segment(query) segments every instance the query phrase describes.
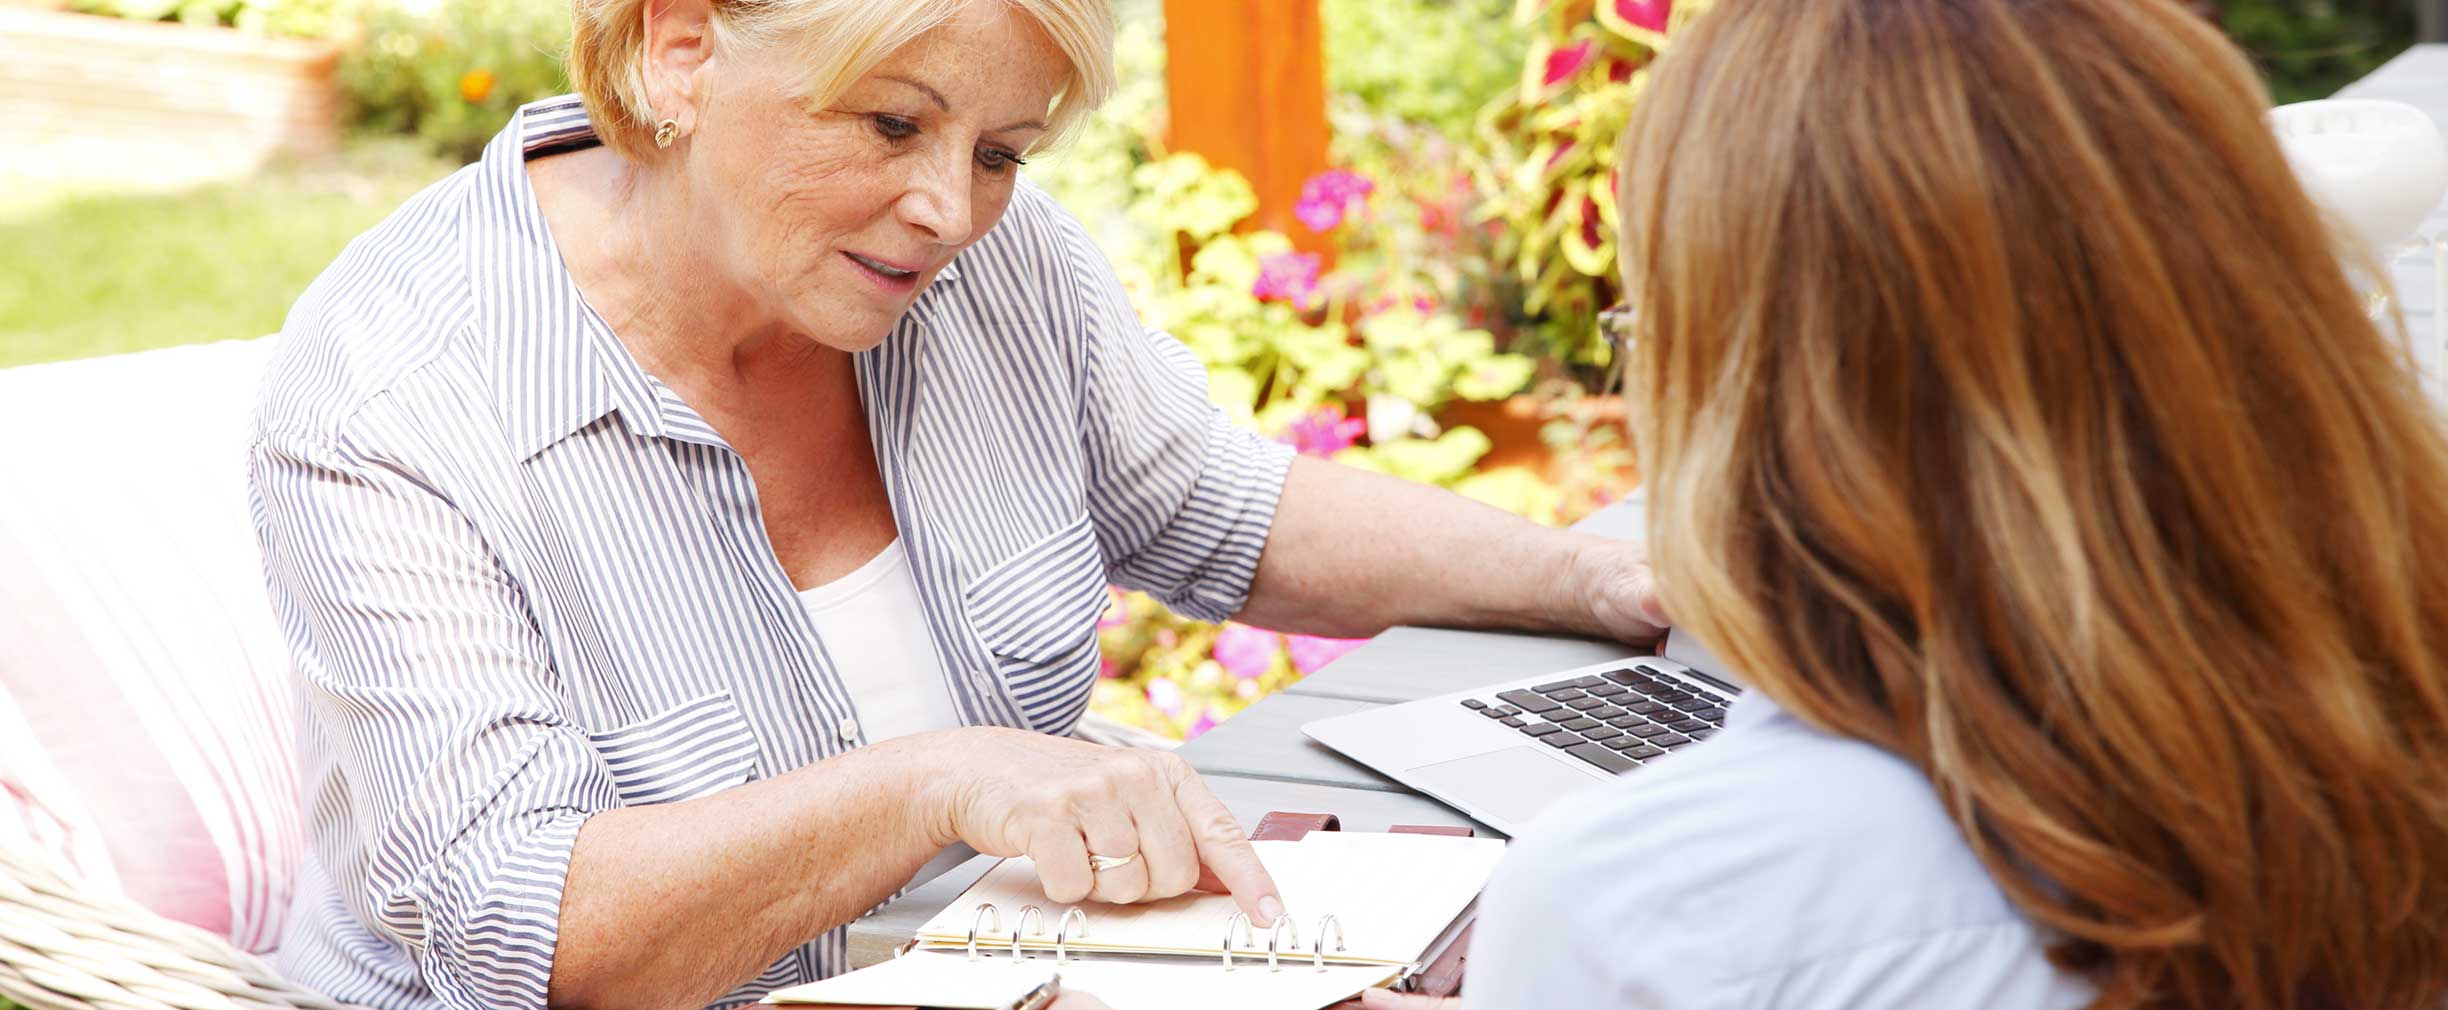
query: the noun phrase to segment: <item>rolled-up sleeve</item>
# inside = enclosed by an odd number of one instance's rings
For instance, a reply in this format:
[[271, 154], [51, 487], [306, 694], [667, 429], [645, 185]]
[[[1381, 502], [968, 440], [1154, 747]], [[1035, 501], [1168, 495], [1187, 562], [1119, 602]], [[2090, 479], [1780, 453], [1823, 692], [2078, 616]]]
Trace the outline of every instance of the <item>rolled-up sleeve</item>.
[[1087, 330], [1082, 403], [1089, 509], [1114, 584], [1149, 592], [1180, 615], [1221, 622], [1241, 610], [1250, 593], [1294, 451], [1236, 426], [1208, 398], [1205, 368], [1179, 340], [1143, 326], [1109, 263], [1066, 216], [1073, 282]]
[[273, 602], [292, 649], [303, 703], [307, 773], [324, 783], [309, 814], [319, 859], [362, 924], [407, 952], [437, 1000], [453, 1008], [540, 1008], [545, 1006], [562, 891], [575, 838], [586, 816], [619, 805], [610, 773], [582, 730], [568, 721], [552, 664], [517, 586], [463, 516], [416, 473], [338, 440], [273, 433], [258, 440], [249, 462], [253, 504]]

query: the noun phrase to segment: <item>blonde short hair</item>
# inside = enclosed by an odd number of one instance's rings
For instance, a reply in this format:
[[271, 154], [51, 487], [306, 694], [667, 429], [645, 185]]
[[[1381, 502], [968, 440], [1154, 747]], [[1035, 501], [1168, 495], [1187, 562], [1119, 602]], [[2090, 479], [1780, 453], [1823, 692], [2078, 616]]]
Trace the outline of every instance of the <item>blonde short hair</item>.
[[[716, 44], [781, 44], [805, 53], [815, 103], [830, 102], [896, 50], [954, 16], [969, 0], [712, 0]], [[579, 90], [602, 141], [624, 156], [640, 160], [652, 150], [650, 138], [658, 118], [646, 98], [643, 57], [645, 5], [655, 0], [572, 0], [573, 40], [568, 62], [570, 79]], [[1071, 63], [1072, 75], [1049, 111], [1049, 130], [1035, 147], [1048, 148], [1113, 92], [1115, 84], [1112, 56], [1114, 18], [1108, 0], [1000, 0], [1034, 19]]]

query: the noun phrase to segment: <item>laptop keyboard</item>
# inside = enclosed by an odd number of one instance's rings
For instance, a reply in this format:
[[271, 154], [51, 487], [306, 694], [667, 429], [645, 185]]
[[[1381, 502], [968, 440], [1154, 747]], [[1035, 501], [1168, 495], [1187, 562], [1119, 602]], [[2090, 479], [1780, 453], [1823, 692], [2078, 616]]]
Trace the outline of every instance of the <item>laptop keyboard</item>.
[[1677, 678], [1642, 663], [1626, 668], [1462, 700], [1460, 704], [1542, 743], [1612, 773], [1622, 774], [1714, 734], [1722, 725], [1729, 702], [1727, 695]]

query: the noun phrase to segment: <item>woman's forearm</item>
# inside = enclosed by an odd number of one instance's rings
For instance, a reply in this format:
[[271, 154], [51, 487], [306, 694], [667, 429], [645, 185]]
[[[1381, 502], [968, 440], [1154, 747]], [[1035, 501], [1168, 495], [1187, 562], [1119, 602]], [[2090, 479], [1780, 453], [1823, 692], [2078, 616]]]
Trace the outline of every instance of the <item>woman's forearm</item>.
[[562, 900], [549, 992], [552, 1008], [688, 1009], [709, 1004], [791, 949], [864, 913], [903, 884], [951, 838], [926, 796], [935, 777], [927, 765], [935, 733], [876, 744], [760, 782], [686, 802], [615, 809], [588, 818], [576, 839]]
[[1249, 601], [1236, 619], [1271, 629], [1358, 638], [1401, 624], [1546, 630], [1590, 634], [1617, 633], [1590, 605], [1593, 578], [1604, 565], [1621, 563], [1627, 545], [1593, 536], [1548, 528], [1442, 489], [1301, 456], [1290, 470]]

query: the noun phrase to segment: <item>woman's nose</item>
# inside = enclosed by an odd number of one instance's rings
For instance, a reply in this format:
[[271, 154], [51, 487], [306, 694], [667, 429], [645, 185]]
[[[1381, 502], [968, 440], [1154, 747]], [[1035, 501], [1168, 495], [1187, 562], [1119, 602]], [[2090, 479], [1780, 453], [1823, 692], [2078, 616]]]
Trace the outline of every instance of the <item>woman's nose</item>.
[[964, 154], [931, 159], [928, 166], [918, 171], [900, 201], [899, 212], [907, 223], [928, 233], [932, 240], [943, 245], [961, 245], [969, 239], [971, 228], [971, 171], [969, 158]]

